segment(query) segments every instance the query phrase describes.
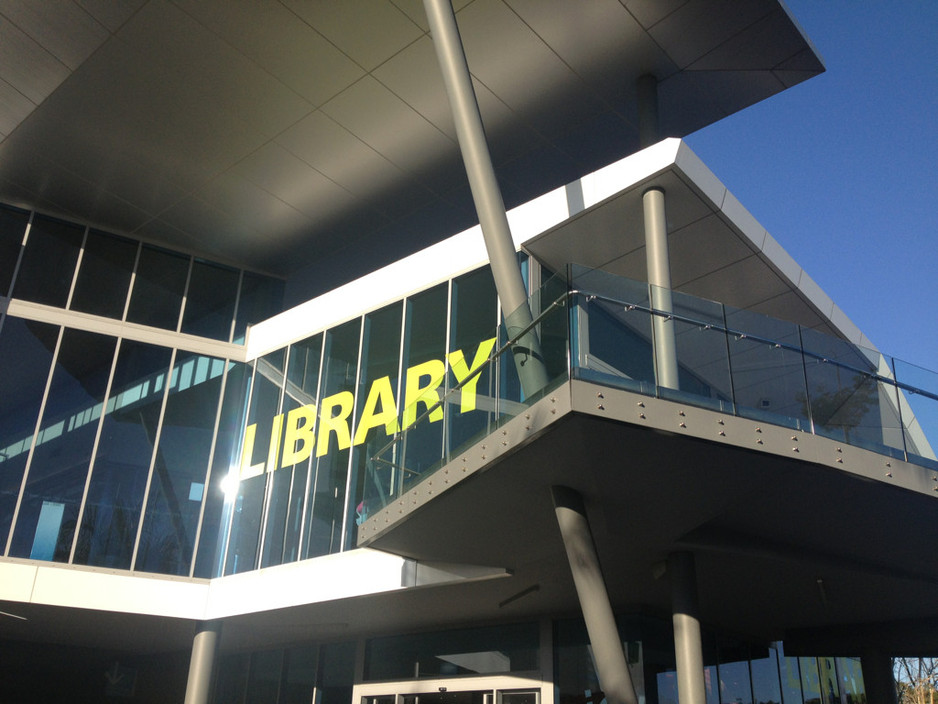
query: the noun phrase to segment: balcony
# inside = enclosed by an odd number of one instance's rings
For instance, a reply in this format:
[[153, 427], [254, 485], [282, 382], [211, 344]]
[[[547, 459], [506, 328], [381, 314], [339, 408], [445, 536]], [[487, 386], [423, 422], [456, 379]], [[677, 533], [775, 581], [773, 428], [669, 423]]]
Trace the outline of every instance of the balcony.
[[[405, 428], [371, 458], [360, 522], [395, 500], [567, 380], [581, 380], [806, 433], [937, 471], [938, 463], [932, 441], [938, 431], [938, 374], [807, 328], [674, 291], [670, 312], [652, 308], [648, 284], [573, 265], [564, 276], [554, 276], [530, 300], [542, 357], [550, 381], [545, 388], [526, 397], [516, 370], [517, 336], [509, 341], [504, 325], [492, 332], [492, 354], [454, 387], [439, 395], [439, 401], [404, 410]], [[656, 321], [672, 329], [678, 369], [676, 389], [656, 383]]]

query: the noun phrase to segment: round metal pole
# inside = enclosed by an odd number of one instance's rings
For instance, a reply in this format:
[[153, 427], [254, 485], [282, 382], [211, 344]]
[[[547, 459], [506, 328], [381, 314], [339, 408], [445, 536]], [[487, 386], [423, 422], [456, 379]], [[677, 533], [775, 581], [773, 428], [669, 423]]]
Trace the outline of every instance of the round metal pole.
[[[424, 6], [454, 120], [457, 136], [502, 308], [509, 338], [513, 337], [531, 323], [532, 317], [508, 222], [504, 203], [494, 171], [475, 94], [453, 10], [449, 0], [424, 0]], [[544, 388], [548, 381], [537, 335], [532, 331], [520, 339], [513, 349], [516, 366], [525, 395], [530, 396]]]
[[677, 552], [668, 556], [668, 573], [671, 583], [672, 605], [672, 621], [673, 625], [679, 702], [683, 704], [706, 704], [706, 694], [700, 625], [698, 618], [698, 606], [694, 559], [693, 554], [689, 552]]
[[555, 486], [551, 488], [556, 515], [589, 637], [600, 685], [609, 704], [637, 704], [637, 699], [606, 588], [602, 576], [582, 498], [577, 492], [567, 487]]
[[670, 262], [667, 238], [664, 192], [660, 187], [648, 188], [643, 195], [643, 203], [645, 230], [647, 271], [649, 286], [650, 303], [652, 308], [665, 314], [652, 316], [657, 384], [662, 387], [673, 389], [679, 389], [678, 365], [673, 320], [668, 317], [673, 311], [671, 292]]
[[193, 640], [185, 699], [185, 704], [208, 704], [211, 693], [218, 644], [220, 639], [221, 621], [214, 620], [199, 623]]

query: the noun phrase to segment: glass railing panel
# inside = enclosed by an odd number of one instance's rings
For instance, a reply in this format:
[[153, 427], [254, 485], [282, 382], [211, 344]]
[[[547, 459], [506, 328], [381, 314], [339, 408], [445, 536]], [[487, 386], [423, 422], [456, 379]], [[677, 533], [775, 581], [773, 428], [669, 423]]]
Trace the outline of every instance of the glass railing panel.
[[903, 457], [901, 428], [894, 385], [871, 372], [862, 372], [821, 357], [805, 353], [805, 370], [808, 392], [808, 403], [815, 433], [819, 435], [896, 457]]
[[581, 265], [571, 264], [569, 268], [569, 278], [572, 289], [582, 292], [587, 292], [595, 296], [613, 301], [632, 304], [646, 309], [650, 309], [648, 284], [616, 275], [600, 270], [587, 268]]
[[674, 318], [673, 323], [678, 365], [679, 389], [675, 390], [659, 385], [659, 396], [732, 413], [734, 404], [729, 367], [729, 358], [725, 331], [712, 325], [696, 323]]
[[938, 373], [898, 360], [894, 360], [895, 378], [900, 387], [898, 391], [898, 400], [907, 452], [910, 460], [938, 470], [938, 459], [935, 448], [938, 443]]
[[810, 431], [810, 419], [807, 406], [807, 393], [798, 326], [792, 323], [773, 319], [749, 311], [726, 308], [726, 319], [731, 370], [737, 412], [740, 416], [796, 429]]
[[576, 378], [632, 390], [649, 395], [655, 395], [655, 370], [653, 352], [651, 314], [646, 308], [585, 294], [577, 294], [571, 301], [571, 326], [574, 330], [571, 356]]

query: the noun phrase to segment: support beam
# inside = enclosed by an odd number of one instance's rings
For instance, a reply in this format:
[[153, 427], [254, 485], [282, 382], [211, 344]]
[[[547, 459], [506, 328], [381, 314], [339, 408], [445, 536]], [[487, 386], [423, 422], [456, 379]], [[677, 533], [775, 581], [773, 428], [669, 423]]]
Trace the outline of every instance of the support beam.
[[650, 74], [644, 74], [637, 79], [637, 93], [638, 119], [639, 125], [639, 147], [643, 149], [656, 143], [661, 140], [660, 133], [658, 111], [657, 78]]
[[897, 689], [894, 677], [892, 658], [878, 651], [866, 651], [861, 656], [861, 665], [866, 695], [866, 701], [870, 704], [897, 704], [898, 698]]
[[185, 704], [208, 704], [211, 694], [221, 628], [221, 622], [217, 620], [198, 622], [195, 636], [193, 640], [185, 699]]
[[657, 385], [665, 388], [679, 389], [678, 365], [673, 321], [669, 316], [673, 311], [671, 291], [670, 261], [668, 248], [664, 190], [658, 187], [651, 187], [643, 195], [647, 273], [651, 308], [666, 314], [653, 316], [653, 341]]
[[[508, 222], [504, 203], [495, 175], [475, 94], [453, 10], [449, 0], [424, 0], [424, 6], [453, 116], [458, 140], [503, 312], [509, 339], [514, 337], [533, 321]], [[548, 381], [537, 334], [532, 330], [521, 338], [512, 349], [522, 388], [527, 398], [546, 387]]]
[[556, 516], [572, 573], [589, 638], [600, 684], [608, 704], [637, 704], [637, 699], [606, 588], [602, 576], [582, 498], [576, 491], [567, 487], [555, 486], [551, 488]]
[[671, 584], [672, 606], [672, 614], [679, 704], [706, 704], [706, 694], [700, 625], [698, 618], [698, 604], [694, 558], [692, 553], [681, 551], [668, 556], [668, 574]]

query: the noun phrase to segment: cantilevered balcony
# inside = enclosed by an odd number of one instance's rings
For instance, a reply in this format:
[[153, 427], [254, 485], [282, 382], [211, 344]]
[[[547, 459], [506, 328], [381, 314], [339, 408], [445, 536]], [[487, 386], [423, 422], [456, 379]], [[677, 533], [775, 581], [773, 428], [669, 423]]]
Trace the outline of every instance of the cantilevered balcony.
[[[531, 609], [575, 607], [568, 586], [561, 588], [547, 566], [563, 559], [547, 488], [554, 484], [570, 485], [587, 497], [598, 548], [620, 608], [667, 609], [667, 586], [654, 578], [654, 565], [675, 548], [697, 551], [704, 619], [728, 628], [745, 625], [762, 636], [795, 638], [822, 622], [836, 634], [857, 623], [880, 623], [877, 637], [884, 640], [896, 623], [920, 613], [922, 601], [938, 582], [938, 568], [908, 558], [938, 537], [937, 461], [933, 447], [938, 427], [938, 374], [794, 324], [675, 292], [670, 312], [650, 307], [648, 284], [574, 266], [545, 283], [531, 301], [550, 384], [537, 394], [523, 396], [515, 369], [528, 353], [494, 330], [491, 357], [445, 393], [431, 377], [421, 383], [430, 390], [404, 416], [404, 429], [371, 458], [359, 518], [359, 543], [416, 558], [503, 566], [514, 573]], [[678, 384], [661, 384], [655, 363], [661, 325], [672, 327]], [[889, 596], [884, 602], [869, 599], [871, 591]], [[828, 641], [858, 647], [859, 640]]]

